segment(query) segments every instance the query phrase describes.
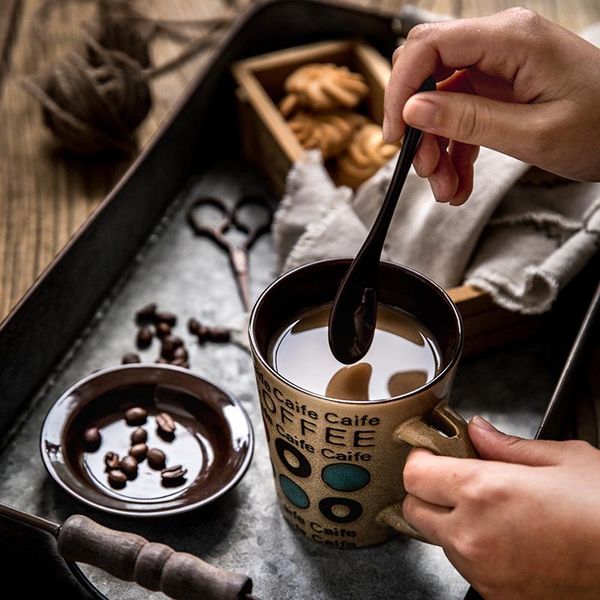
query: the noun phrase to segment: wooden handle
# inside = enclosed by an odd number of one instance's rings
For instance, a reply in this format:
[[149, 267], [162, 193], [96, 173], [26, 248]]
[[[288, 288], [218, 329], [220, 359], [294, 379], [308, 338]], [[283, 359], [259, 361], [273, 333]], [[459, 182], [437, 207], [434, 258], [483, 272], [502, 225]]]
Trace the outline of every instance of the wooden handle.
[[174, 599], [197, 600], [240, 600], [252, 591], [252, 581], [249, 577], [217, 568], [188, 553], [177, 552], [168, 546], [150, 542], [139, 535], [109, 529], [82, 515], [73, 515], [61, 526], [58, 537], [58, 551], [66, 560], [93, 565], [123, 580], [134, 581], [148, 590], [161, 591]]

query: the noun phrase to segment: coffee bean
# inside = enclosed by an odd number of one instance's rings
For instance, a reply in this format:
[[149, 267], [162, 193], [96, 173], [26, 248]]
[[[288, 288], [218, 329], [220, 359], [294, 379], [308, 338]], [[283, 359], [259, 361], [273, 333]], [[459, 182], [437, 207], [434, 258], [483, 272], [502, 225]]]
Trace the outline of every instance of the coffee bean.
[[148, 446], [144, 443], [140, 443], [132, 446], [129, 451], [129, 454], [137, 460], [137, 462], [142, 462], [146, 457], [148, 450]]
[[193, 335], [198, 335], [198, 330], [199, 332], [202, 326], [201, 323], [195, 318], [193, 317], [188, 320], [188, 331]]
[[166, 323], [162, 322], [161, 322], [156, 325], [156, 333], [157, 337], [161, 338], [161, 339], [171, 334], [171, 326]]
[[175, 359], [170, 362], [171, 365], [189, 369], [190, 367], [190, 363], [185, 359]]
[[161, 470], [165, 468], [166, 461], [166, 457], [164, 453], [160, 450], [156, 448], [150, 448], [147, 453], [147, 461], [149, 466], [153, 469], [157, 470]]
[[138, 461], [132, 456], [130, 455], [123, 458], [120, 462], [120, 467], [121, 471], [125, 474], [128, 480], [132, 480], [136, 478], [138, 473]]
[[130, 364], [139, 363], [142, 361], [141, 360], [138, 354], [131, 352], [123, 355], [121, 361], [122, 364]]
[[134, 407], [127, 410], [125, 414], [125, 419], [128, 425], [143, 425], [146, 421], [147, 415], [147, 411], [140, 407]]
[[222, 327], [210, 327], [209, 330], [209, 340], [216, 343], [226, 343], [230, 342], [231, 336], [230, 330]]
[[119, 469], [119, 465], [120, 461], [118, 454], [114, 452], [108, 452], [105, 454], [104, 461], [107, 472], [112, 470]]
[[97, 427], [92, 427], [87, 429], [84, 433], [84, 443], [85, 449], [89, 452], [95, 452], [100, 447], [101, 443], [101, 435]]
[[118, 489], [125, 487], [127, 480], [127, 476], [122, 471], [118, 470], [111, 470], [108, 474], [108, 481], [111, 486]]
[[150, 303], [138, 310], [135, 314], [135, 319], [138, 324], [144, 324], [148, 323], [153, 322], [157, 307], [156, 303]]
[[188, 469], [183, 469], [181, 465], [176, 466], [171, 467], [161, 470], [161, 476], [163, 485], [167, 487], [172, 486], [177, 486], [182, 484], [184, 482], [182, 481]]
[[161, 438], [169, 440], [173, 438], [176, 427], [175, 423], [173, 419], [168, 413], [163, 412], [156, 415], [157, 431], [158, 434]]
[[180, 359], [187, 360], [188, 358], [188, 353], [185, 347], [182, 345], [175, 349], [174, 353], [173, 354], [173, 359], [176, 360]]
[[136, 344], [139, 349], [143, 349], [147, 348], [151, 345], [153, 337], [153, 332], [151, 328], [147, 326], [139, 328], [136, 338]]
[[132, 446], [139, 444], [145, 444], [147, 440], [147, 431], [139, 426], [138, 428], [133, 431], [131, 435], [131, 442]]
[[154, 362], [157, 364], [170, 364], [170, 361], [162, 357], [160, 357]]
[[165, 323], [171, 327], [175, 326], [177, 322], [177, 317], [174, 313], [166, 311], [155, 312], [154, 318], [157, 323]]
[[161, 351], [161, 356], [168, 359], [172, 359], [174, 357], [174, 353], [176, 349], [183, 346], [183, 341], [180, 337], [171, 334], [163, 338], [162, 342]]
[[188, 327], [193, 335], [197, 336], [199, 344], [203, 345], [209, 338], [209, 328], [195, 319], [190, 319], [191, 325], [189, 322]]

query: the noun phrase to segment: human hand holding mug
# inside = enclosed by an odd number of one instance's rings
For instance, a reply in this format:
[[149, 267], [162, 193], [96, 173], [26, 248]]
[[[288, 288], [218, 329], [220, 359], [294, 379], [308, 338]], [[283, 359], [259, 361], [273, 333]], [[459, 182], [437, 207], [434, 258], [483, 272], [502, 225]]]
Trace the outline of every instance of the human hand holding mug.
[[482, 418], [476, 416], [469, 425], [471, 439], [483, 460], [464, 460], [435, 456], [424, 450], [412, 450], [403, 473], [407, 494], [403, 504], [403, 513], [408, 521], [430, 541], [441, 546], [452, 563], [486, 600], [588, 600], [600, 598], [600, 451], [583, 441], [560, 442], [523, 439], [501, 433]]

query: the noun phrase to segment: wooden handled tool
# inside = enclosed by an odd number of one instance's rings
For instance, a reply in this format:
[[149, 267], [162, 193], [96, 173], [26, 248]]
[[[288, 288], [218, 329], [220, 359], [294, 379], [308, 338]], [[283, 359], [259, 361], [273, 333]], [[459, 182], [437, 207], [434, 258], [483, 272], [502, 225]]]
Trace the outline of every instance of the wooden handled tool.
[[0, 505], [0, 514], [10, 518], [50, 533], [56, 538], [59, 553], [65, 560], [93, 565], [123, 580], [136, 582], [148, 590], [159, 591], [175, 599], [196, 600], [256, 600], [251, 596], [252, 580], [247, 576], [219, 569], [188, 553], [178, 552], [163, 544], [150, 542], [139, 535], [109, 529], [82, 515], [73, 515], [60, 525], [4, 505]]

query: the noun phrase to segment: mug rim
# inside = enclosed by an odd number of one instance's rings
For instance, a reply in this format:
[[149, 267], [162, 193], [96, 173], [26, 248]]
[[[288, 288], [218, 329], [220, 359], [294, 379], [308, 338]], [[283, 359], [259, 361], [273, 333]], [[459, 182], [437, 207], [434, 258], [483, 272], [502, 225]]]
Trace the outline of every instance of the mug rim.
[[457, 307], [443, 287], [422, 273], [410, 267], [388, 260], [381, 260], [380, 263], [403, 272], [427, 285], [440, 295], [451, 309], [457, 326], [458, 340], [452, 351], [451, 357], [447, 364], [430, 380], [420, 387], [400, 395], [391, 397], [372, 400], [356, 400], [332, 398], [303, 388], [284, 377], [273, 368], [262, 355], [258, 348], [258, 344], [255, 337], [254, 330], [258, 309], [268, 294], [285, 279], [300, 271], [325, 263], [338, 263], [351, 262], [353, 258], [326, 258], [301, 265], [281, 275], [265, 288], [253, 306], [250, 316], [248, 328], [248, 334], [251, 349], [263, 368], [267, 370], [271, 375], [284, 382], [296, 391], [303, 394], [307, 394], [315, 398], [336, 403], [356, 405], [388, 403], [412, 397], [422, 393], [434, 386], [446, 377], [455, 366], [461, 356], [464, 343], [464, 332], [463, 321]]

